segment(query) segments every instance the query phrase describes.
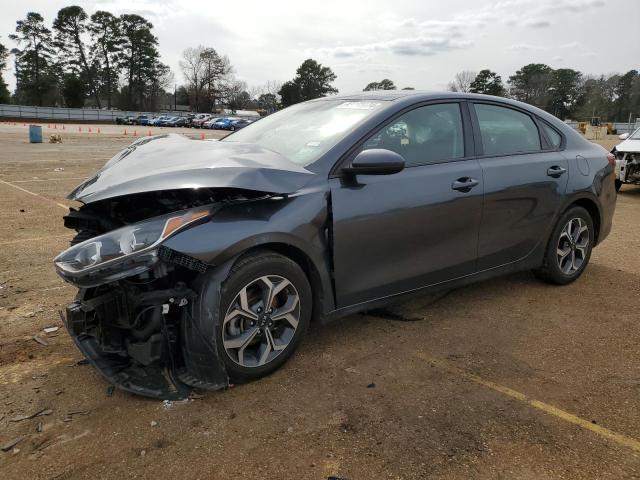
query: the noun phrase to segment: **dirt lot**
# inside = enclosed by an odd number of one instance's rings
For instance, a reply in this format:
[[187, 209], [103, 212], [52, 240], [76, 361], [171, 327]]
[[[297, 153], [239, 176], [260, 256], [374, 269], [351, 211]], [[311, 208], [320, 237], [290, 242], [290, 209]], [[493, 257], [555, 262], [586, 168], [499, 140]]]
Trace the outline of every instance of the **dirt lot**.
[[[588, 272], [572, 285], [560, 288], [543, 285], [527, 272], [453, 291], [435, 303], [426, 298], [399, 308], [409, 317], [423, 319], [412, 323], [360, 314], [312, 331], [293, 360], [270, 378], [187, 402], [162, 403], [107, 389], [108, 385], [86, 364], [64, 330], [58, 314], [75, 293], [56, 276], [50, 260], [66, 246], [71, 234], [62, 227], [66, 193], [132, 140], [132, 127], [115, 127], [81, 126], [45, 129], [45, 133], [63, 133], [63, 145], [28, 144], [25, 126], [0, 125], [0, 367], [0, 447], [0, 470], [2, 479], [31, 478], [268, 478], [281, 479], [484, 478], [489, 479], [640, 478], [640, 325], [640, 188], [623, 186], [619, 196], [613, 233], [594, 253]], [[60, 330], [47, 334], [44, 327], [59, 326]], [[7, 443], [22, 438], [13, 448]], [[199, 138], [200, 131], [186, 131]]]

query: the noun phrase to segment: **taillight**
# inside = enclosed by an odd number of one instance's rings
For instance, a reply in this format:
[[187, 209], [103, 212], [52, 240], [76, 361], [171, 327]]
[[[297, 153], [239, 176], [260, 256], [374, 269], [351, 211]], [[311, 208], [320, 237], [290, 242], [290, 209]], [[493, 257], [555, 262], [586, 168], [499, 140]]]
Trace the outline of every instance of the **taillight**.
[[615, 167], [615, 163], [616, 158], [614, 154], [612, 153], [608, 153], [607, 158], [608, 161], [611, 166]]

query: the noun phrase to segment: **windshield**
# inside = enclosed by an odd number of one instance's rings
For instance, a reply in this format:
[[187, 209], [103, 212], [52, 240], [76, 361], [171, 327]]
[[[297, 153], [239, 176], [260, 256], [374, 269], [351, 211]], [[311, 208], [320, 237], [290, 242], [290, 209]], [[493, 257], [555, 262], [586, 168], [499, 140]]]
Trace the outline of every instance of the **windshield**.
[[640, 128], [638, 128], [627, 138], [635, 140], [640, 140]]
[[326, 100], [297, 104], [251, 124], [221, 141], [253, 143], [276, 152], [297, 164], [306, 166], [314, 162], [335, 145], [346, 133], [382, 107], [385, 101], [361, 101]]

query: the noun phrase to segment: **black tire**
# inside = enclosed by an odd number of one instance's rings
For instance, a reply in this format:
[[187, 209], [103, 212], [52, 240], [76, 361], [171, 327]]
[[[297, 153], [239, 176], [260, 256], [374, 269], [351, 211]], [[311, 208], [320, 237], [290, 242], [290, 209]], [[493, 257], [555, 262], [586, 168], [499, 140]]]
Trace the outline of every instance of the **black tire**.
[[[559, 219], [549, 239], [542, 265], [539, 269], [534, 270], [534, 274], [544, 282], [557, 285], [565, 285], [571, 283], [581, 276], [588, 264], [592, 251], [594, 240], [594, 227], [593, 220], [587, 210], [582, 207], [575, 206], [568, 209]], [[584, 249], [584, 255], [578, 268], [569, 272], [561, 270], [561, 263], [558, 252], [560, 250], [561, 234], [564, 239], [567, 238], [563, 231], [569, 222], [579, 220], [583, 221], [588, 230], [588, 243]], [[574, 250], [569, 255], [576, 254], [576, 247], [574, 243], [573, 246], [565, 247]], [[566, 240], [561, 240], [564, 242], [569, 242]], [[571, 261], [570, 257], [567, 261]]]
[[623, 183], [621, 180], [617, 179], [615, 179], [615, 189], [617, 193], [620, 189]]
[[[217, 336], [216, 340], [219, 356], [223, 360], [228, 374], [232, 382], [240, 383], [260, 378], [271, 373], [283, 365], [293, 354], [307, 330], [310, 322], [312, 311], [312, 294], [308, 280], [303, 270], [294, 262], [288, 258], [272, 252], [264, 251], [248, 254], [240, 258], [232, 268], [227, 278], [222, 285], [219, 306], [219, 328], [215, 329]], [[246, 285], [255, 280], [266, 275], [283, 277], [289, 281], [295, 288], [299, 297], [299, 321], [292, 338], [284, 349], [272, 360], [261, 366], [246, 367], [239, 364], [227, 352], [223, 343], [224, 332], [222, 325], [228, 309], [238, 294]]]

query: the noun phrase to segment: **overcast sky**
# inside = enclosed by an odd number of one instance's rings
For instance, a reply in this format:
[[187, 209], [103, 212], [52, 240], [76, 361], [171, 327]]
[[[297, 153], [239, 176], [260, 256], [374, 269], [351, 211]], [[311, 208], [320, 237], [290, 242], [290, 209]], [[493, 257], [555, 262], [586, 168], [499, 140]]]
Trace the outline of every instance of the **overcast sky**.
[[[190, 46], [205, 45], [229, 56], [238, 77], [254, 87], [271, 80], [286, 81], [294, 76], [296, 68], [307, 58], [311, 57], [331, 67], [338, 77], [334, 85], [342, 92], [361, 90], [369, 82], [389, 77], [399, 88], [410, 86], [420, 89], [442, 90], [458, 71], [489, 68], [501, 74], [504, 80], [522, 65], [540, 61], [555, 68], [570, 67], [591, 74], [622, 72], [640, 68], [638, 50], [640, 0], [390, 0], [323, 0], [314, 2], [249, 0], [218, 2], [214, 0], [91, 0], [87, 1], [31, 0], [18, 1], [3, 0], [0, 20], [0, 41], [11, 48], [15, 45], [6, 37], [14, 31], [16, 21], [31, 11], [41, 12], [49, 26], [60, 7], [79, 4], [90, 14], [99, 9], [115, 13], [138, 13], [153, 23], [163, 61], [171, 67], [179, 84], [183, 80], [178, 64], [182, 50]], [[12, 89], [16, 83], [11, 71], [4, 74]]]

